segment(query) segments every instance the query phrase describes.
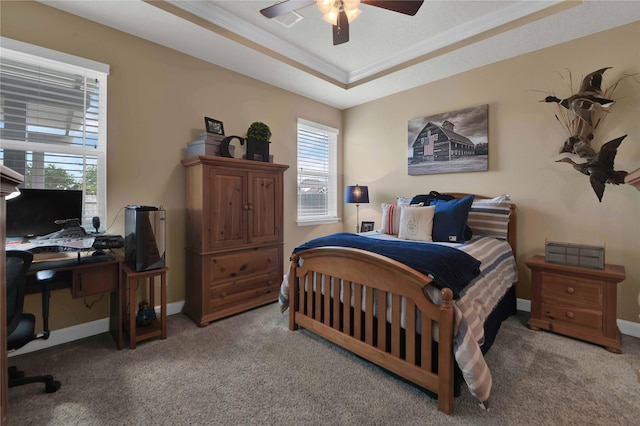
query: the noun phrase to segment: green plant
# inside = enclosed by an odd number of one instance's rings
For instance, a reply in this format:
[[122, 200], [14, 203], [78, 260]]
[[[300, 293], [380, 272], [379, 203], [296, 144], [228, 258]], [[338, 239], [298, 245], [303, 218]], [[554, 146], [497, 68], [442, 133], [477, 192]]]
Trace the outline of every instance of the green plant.
[[270, 130], [269, 126], [261, 122], [255, 122], [250, 125], [247, 131], [247, 137], [253, 139], [264, 141], [269, 141], [272, 134]]

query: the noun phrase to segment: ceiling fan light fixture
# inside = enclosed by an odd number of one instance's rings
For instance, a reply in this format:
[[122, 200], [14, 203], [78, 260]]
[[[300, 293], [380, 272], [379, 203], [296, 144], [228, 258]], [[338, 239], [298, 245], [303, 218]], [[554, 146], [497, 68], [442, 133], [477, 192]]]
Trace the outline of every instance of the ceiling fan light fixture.
[[361, 14], [361, 10], [359, 8], [347, 10], [345, 7], [345, 12], [349, 23], [350, 23], [354, 20]]
[[349, 12], [348, 11], [350, 10], [357, 9], [360, 4], [360, 0], [344, 0], [342, 1], [345, 11]]
[[339, 9], [337, 8], [332, 8], [329, 12], [323, 15], [323, 19], [328, 23], [333, 25], [337, 25], [338, 16], [339, 14]]
[[316, 0], [317, 7], [321, 12], [325, 21], [333, 25], [337, 25], [338, 17], [341, 10], [344, 10], [349, 24], [361, 14], [361, 10], [357, 7], [360, 5], [360, 0]]
[[318, 8], [321, 12], [324, 16], [325, 15], [330, 12], [333, 7], [334, 9], [335, 0], [316, 0], [316, 3]]

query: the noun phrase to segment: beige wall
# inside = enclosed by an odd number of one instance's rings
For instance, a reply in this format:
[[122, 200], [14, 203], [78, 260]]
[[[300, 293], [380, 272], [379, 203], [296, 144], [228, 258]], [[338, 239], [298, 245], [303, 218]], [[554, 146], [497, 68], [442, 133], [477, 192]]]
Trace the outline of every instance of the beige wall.
[[[638, 47], [623, 47], [640, 36], [640, 24], [636, 24], [483, 68], [347, 110], [343, 112], [174, 51], [31, 1], [0, 3], [0, 35], [109, 64], [112, 68], [108, 81], [108, 224], [115, 220], [110, 232], [123, 233], [122, 207], [128, 204], [162, 205], [167, 211], [169, 303], [184, 300], [184, 172], [180, 162], [186, 154], [186, 143], [202, 132], [204, 115], [224, 121], [225, 133], [243, 135], [251, 121], [265, 121], [273, 131], [271, 150], [277, 162], [291, 166], [285, 174], [285, 253], [307, 238], [343, 230], [343, 225], [299, 227], [295, 224], [296, 194], [295, 163], [295, 125], [297, 116], [342, 129], [339, 139], [344, 160], [340, 185], [369, 184], [371, 204], [360, 206], [360, 219], [380, 222], [379, 203], [431, 190], [474, 192], [489, 195], [509, 192], [519, 207], [519, 229], [520, 297], [529, 296], [529, 275], [523, 265], [524, 258], [543, 249], [545, 239], [607, 245], [607, 261], [626, 265], [628, 278], [619, 288], [619, 318], [637, 322], [638, 308], [635, 304], [640, 285], [640, 193], [629, 186], [608, 187], [602, 204], [598, 203], [585, 177], [573, 172], [568, 165], [554, 163], [563, 133], [554, 120], [552, 106], [538, 103], [542, 91], [564, 88], [556, 73], [569, 67], [577, 76], [604, 66], [613, 66], [611, 77], [627, 72], [640, 72]], [[408, 119], [485, 103], [489, 104], [490, 172], [407, 177], [406, 143]], [[602, 138], [630, 134], [622, 145], [616, 164], [625, 169], [640, 167], [640, 84], [627, 81], [618, 88], [619, 102], [601, 130]], [[108, 316], [107, 298], [87, 309], [83, 300], [72, 300], [66, 290], [59, 290], [52, 297], [52, 328], [56, 329]], [[344, 229], [351, 230], [355, 223], [355, 209], [348, 204]]]
[[[108, 224], [115, 220], [111, 233], [124, 233], [124, 213], [119, 209], [129, 204], [163, 206], [167, 212], [168, 302], [184, 301], [185, 260], [184, 169], [180, 162], [186, 155], [186, 144], [204, 131], [204, 115], [223, 121], [226, 134], [244, 136], [251, 121], [263, 121], [269, 125], [273, 133], [271, 149], [275, 162], [291, 166], [285, 173], [285, 252], [291, 252], [296, 241], [301, 242], [310, 237], [342, 229], [342, 225], [298, 228], [295, 223], [296, 193], [296, 119], [301, 117], [337, 128], [342, 128], [341, 111], [155, 44], [31, 1], [11, 2], [2, 1], [0, 35], [10, 38], [102, 62], [111, 65], [108, 80]], [[57, 329], [108, 316], [108, 298], [99, 301], [91, 308], [85, 307], [85, 300], [73, 300], [66, 289], [54, 292], [51, 303], [51, 327]], [[31, 296], [29, 308], [39, 312], [38, 300]], [[100, 297], [86, 299], [89, 305]]]
[[[371, 204], [360, 206], [360, 220], [374, 220], [380, 225], [380, 202], [391, 202], [398, 196], [409, 196], [434, 190], [442, 192], [467, 192], [488, 195], [510, 194], [518, 207], [518, 231], [519, 297], [530, 298], [530, 274], [523, 262], [528, 256], [544, 252], [545, 239], [585, 244], [606, 245], [606, 262], [625, 265], [627, 278], [618, 288], [618, 318], [637, 322], [640, 311], [637, 302], [640, 289], [640, 192], [629, 185], [607, 186], [602, 203], [598, 202], [587, 177], [576, 172], [567, 164], [554, 162], [561, 157], [558, 150], [566, 136], [554, 117], [554, 105], [537, 102], [547, 93], [568, 94], [567, 87], [558, 74], [571, 70], [575, 79], [606, 66], [614, 67], [605, 73], [605, 81], [612, 83], [625, 73], [640, 73], [640, 50], [636, 41], [640, 39], [640, 22], [487, 66], [346, 110], [344, 116], [344, 183], [368, 185]], [[407, 176], [407, 120], [482, 104], [489, 104], [489, 172]], [[596, 134], [595, 146], [627, 133], [615, 162], [617, 168], [630, 171], [640, 167], [640, 74], [634, 79], [626, 78], [614, 92], [617, 103]], [[346, 207], [347, 230], [355, 222], [355, 209]]]

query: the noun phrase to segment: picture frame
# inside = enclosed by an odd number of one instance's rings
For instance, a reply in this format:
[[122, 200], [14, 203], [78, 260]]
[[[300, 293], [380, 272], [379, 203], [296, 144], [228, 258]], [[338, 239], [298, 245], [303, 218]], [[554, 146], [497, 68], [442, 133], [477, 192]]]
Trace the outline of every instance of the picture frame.
[[373, 231], [375, 222], [371, 221], [362, 221], [361, 224], [360, 232], [366, 232]]
[[210, 133], [224, 136], [224, 133], [223, 122], [208, 117], [204, 117], [205, 121], [205, 126], [207, 133]]
[[425, 175], [432, 174], [488, 171], [488, 156], [489, 146], [488, 123], [488, 104], [476, 106], [429, 116], [415, 118], [408, 121], [408, 175]]

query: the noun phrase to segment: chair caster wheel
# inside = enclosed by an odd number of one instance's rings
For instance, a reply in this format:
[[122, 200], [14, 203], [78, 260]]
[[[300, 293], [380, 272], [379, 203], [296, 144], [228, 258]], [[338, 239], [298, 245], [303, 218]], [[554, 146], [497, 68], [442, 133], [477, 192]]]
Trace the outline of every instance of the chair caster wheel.
[[61, 386], [61, 384], [59, 381], [55, 381], [51, 384], [47, 384], [45, 389], [46, 393], [53, 393], [57, 391]]
[[12, 366], [10, 367], [9, 367], [8, 371], [10, 379], [16, 379], [25, 377], [25, 375], [24, 371], [18, 370], [17, 367], [13, 366]]
[[61, 386], [61, 382], [56, 380], [48, 380], [45, 384], [45, 392], [48, 393], [53, 393], [57, 391]]

